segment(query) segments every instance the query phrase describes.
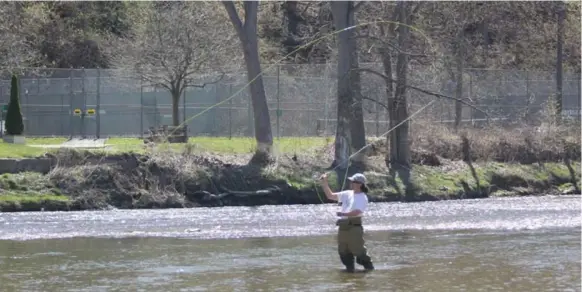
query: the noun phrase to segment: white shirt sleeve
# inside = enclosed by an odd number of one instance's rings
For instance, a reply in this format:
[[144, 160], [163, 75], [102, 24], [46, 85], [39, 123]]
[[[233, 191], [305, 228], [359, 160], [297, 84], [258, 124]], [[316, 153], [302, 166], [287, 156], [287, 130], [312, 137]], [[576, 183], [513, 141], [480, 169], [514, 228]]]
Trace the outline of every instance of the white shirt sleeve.
[[345, 196], [349, 194], [350, 192], [350, 190], [345, 190], [347, 191], [343, 191], [336, 193], [336, 194], [338, 198], [338, 202], [344, 202], [345, 200]]
[[368, 203], [368, 200], [367, 195], [363, 194], [359, 194], [354, 196], [353, 201], [352, 210], [360, 210], [362, 213], [366, 211]]

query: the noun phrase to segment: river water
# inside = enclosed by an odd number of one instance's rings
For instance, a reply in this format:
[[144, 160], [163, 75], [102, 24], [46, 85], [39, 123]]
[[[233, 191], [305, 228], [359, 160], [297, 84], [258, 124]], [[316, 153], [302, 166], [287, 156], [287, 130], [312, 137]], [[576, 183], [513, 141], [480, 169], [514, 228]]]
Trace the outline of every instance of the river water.
[[334, 217], [338, 207], [333, 205], [238, 207], [152, 210], [130, 210], [69, 212], [0, 213], [0, 291], [444, 291], [581, 291], [581, 269], [581, 196], [536, 197], [409, 203], [386, 203], [372, 204], [365, 220], [367, 246], [378, 270], [368, 273], [344, 274], [336, 251]]

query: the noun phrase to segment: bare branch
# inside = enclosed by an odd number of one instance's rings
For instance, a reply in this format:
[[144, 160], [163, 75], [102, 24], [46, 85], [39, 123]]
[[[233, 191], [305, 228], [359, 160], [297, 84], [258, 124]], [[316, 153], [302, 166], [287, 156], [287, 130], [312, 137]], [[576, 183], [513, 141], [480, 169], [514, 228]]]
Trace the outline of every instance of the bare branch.
[[365, 1], [361, 1], [357, 3], [353, 6], [353, 10], [356, 11], [361, 7], [359, 6], [363, 6], [361, 5], [367, 2]]
[[[487, 113], [481, 109], [461, 99], [430, 91], [414, 86], [406, 84], [405, 87], [439, 98], [445, 98], [453, 100], [458, 101], [484, 114], [488, 117]], [[399, 84], [399, 82], [383, 74], [372, 69], [364, 68], [358, 68], [354, 69], [362, 72], [367, 72], [373, 74], [393, 83]]]
[[185, 87], [188, 87], [203, 88], [208, 85], [215, 84], [223, 80], [223, 79], [226, 74], [224, 72], [220, 72], [223, 73], [213, 81], [204, 83], [200, 85], [193, 84], [187, 83], [189, 84]]
[[240, 18], [233, 1], [223, 1], [222, 3], [224, 6], [235, 29], [239, 35], [239, 36], [243, 34], [243, 24]]
[[373, 40], [377, 41], [381, 43], [381, 45], [387, 46], [397, 51], [398, 53], [405, 54], [411, 57], [433, 57], [425, 54], [418, 54], [414, 53], [406, 52], [402, 50], [397, 46], [393, 44], [388, 41], [383, 40], [377, 37], [369, 35], [358, 35], [353, 38], [361, 39], [364, 38]]
[[376, 100], [362, 95], [361, 97], [362, 99], [371, 101], [383, 107], [388, 111], [390, 110], [388, 106], [383, 103]]
[[[153, 85], [167, 89], [172, 96], [173, 114], [173, 124], [179, 124], [177, 105], [186, 87], [204, 87], [210, 84], [214, 84], [222, 80], [225, 74], [221, 67], [232, 64], [233, 59], [224, 57], [225, 55], [238, 56], [230, 52], [232, 39], [237, 37], [230, 24], [228, 18], [217, 2], [180, 2], [179, 4], [165, 5], [152, 5], [144, 4], [133, 20], [139, 23], [134, 26], [133, 39], [120, 39], [116, 54], [112, 54], [117, 67], [135, 72], [142, 79]], [[200, 84], [195, 83], [203, 77], [212, 78], [212, 81]]]

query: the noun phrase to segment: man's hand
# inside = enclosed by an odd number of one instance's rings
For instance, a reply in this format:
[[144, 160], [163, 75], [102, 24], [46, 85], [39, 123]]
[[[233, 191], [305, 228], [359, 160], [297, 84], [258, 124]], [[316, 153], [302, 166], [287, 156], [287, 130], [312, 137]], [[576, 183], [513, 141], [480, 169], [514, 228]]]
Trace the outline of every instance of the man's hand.
[[322, 185], [327, 185], [328, 181], [328, 174], [326, 173], [322, 174], [320, 177], [320, 181]]

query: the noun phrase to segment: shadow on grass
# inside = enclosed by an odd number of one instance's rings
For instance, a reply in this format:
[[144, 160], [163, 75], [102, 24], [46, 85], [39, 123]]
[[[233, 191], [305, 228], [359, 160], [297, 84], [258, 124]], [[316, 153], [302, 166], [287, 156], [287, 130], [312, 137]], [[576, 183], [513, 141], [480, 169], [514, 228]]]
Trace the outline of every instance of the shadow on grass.
[[487, 197], [488, 195], [483, 191], [479, 177], [472, 162], [470, 144], [466, 134], [461, 135], [462, 144], [463, 160], [469, 168], [472, 176], [475, 181], [476, 185], [476, 189], [477, 190], [472, 190], [468, 183], [464, 180], [460, 181], [464, 191], [464, 196], [475, 193], [475, 191], [477, 196], [482, 197]]
[[568, 170], [570, 177], [570, 181], [573, 185], [574, 189], [575, 189], [576, 193], [581, 193], [580, 186], [579, 188], [578, 181], [578, 177], [575, 170], [574, 169], [571, 164], [571, 162], [569, 158], [564, 159], [564, 163]]

